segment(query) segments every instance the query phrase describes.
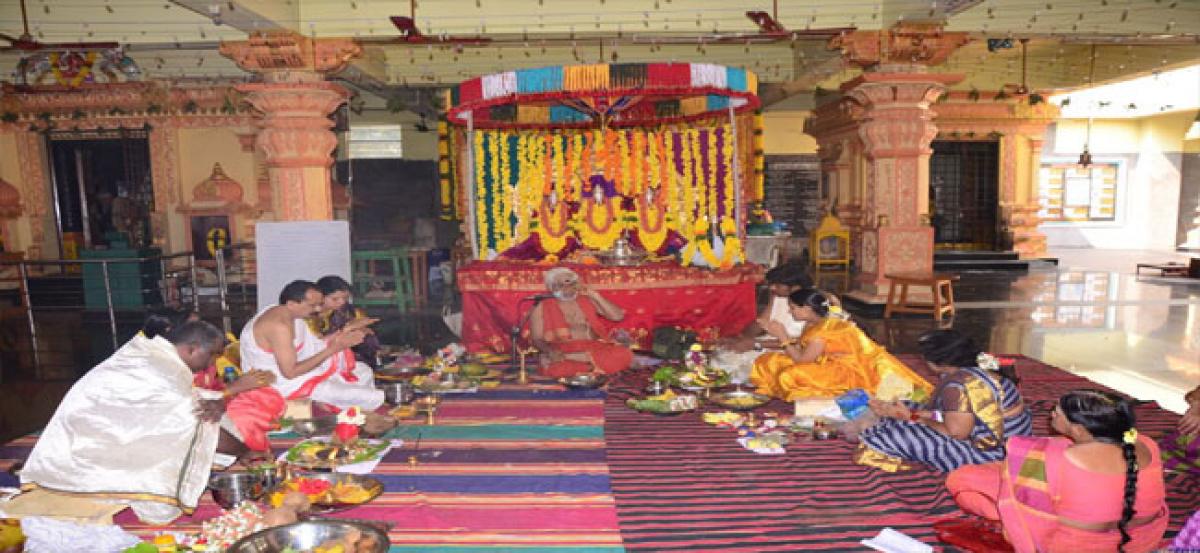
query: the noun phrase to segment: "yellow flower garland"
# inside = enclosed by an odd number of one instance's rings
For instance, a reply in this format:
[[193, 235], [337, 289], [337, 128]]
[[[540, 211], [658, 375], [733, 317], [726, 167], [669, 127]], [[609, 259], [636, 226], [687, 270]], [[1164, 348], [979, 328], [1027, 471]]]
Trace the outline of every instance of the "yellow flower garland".
[[630, 146], [627, 133], [622, 131], [617, 133], [617, 138], [618, 150], [620, 157], [621, 167], [620, 174], [614, 178], [615, 184], [621, 194], [627, 196], [631, 195], [632, 183], [630, 165]]
[[681, 157], [681, 166], [682, 170], [678, 180], [680, 188], [682, 192], [680, 210], [681, 219], [680, 223], [682, 228], [689, 228], [697, 218], [696, 209], [698, 200], [695, 196], [695, 189], [693, 180], [692, 161], [692, 136], [690, 131], [686, 130], [678, 134], [682, 145], [680, 149]]
[[490, 235], [490, 230], [487, 225], [487, 207], [484, 200], [487, 190], [484, 174], [485, 166], [485, 152], [484, 143], [485, 133], [477, 131], [474, 134], [475, 178], [476, 194], [475, 211], [477, 242], [479, 246], [479, 252], [480, 259], [486, 259], [487, 239]]
[[718, 206], [718, 188], [719, 184], [717, 180], [718, 151], [717, 136], [714, 128], [707, 129], [707, 176], [705, 184], [708, 192], [708, 215], [714, 219], [717, 215], [716, 211]]
[[620, 219], [620, 211], [613, 198], [606, 198], [601, 205], [605, 214], [603, 219], [597, 223], [595, 214], [599, 206], [590, 198], [584, 202], [582, 213], [582, 220], [578, 225], [578, 233], [583, 244], [592, 250], [607, 250], [611, 248], [620, 235], [623, 229]]
[[693, 188], [693, 196], [696, 202], [696, 220], [705, 217], [709, 212], [706, 191], [703, 184], [703, 170], [700, 146], [700, 133], [698, 129], [689, 129], [690, 141], [690, 158], [694, 166], [691, 182], [690, 183]]
[[737, 130], [727, 125], [722, 127], [724, 129], [723, 138], [721, 146], [721, 159], [726, 170], [724, 179], [721, 184], [724, 191], [723, 214], [726, 217], [736, 217], [735, 212], [735, 190], [736, 182], [734, 171], [733, 137], [731, 133]]
[[501, 168], [499, 140], [500, 132], [493, 131], [489, 133], [488, 147], [490, 156], [489, 161], [489, 167], [492, 186], [492, 198], [491, 213], [493, 218], [491, 227], [493, 244], [497, 251], [504, 251], [501, 247], [504, 236], [503, 209], [504, 198]]
[[[544, 198], [540, 204], [537, 230], [542, 248], [546, 253], [557, 255], [566, 247], [570, 233], [570, 222], [567, 218], [566, 203], [560, 200], [556, 203], [553, 210], [549, 209], [549, 200]], [[552, 230], [553, 226], [557, 226], [557, 230]]]
[[[646, 201], [645, 195], [642, 194], [638, 202], [638, 237], [645, 250], [653, 254], [661, 248], [668, 235], [667, 212], [658, 201], [654, 205]], [[658, 215], [657, 222], [653, 221], [655, 211]]]

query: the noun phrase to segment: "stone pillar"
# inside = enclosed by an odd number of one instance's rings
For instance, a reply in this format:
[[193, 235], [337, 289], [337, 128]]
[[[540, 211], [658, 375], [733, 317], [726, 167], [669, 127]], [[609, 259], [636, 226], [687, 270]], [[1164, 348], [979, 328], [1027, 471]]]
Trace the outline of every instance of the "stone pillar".
[[333, 218], [330, 171], [333, 161], [331, 154], [337, 142], [329, 115], [349, 97], [349, 92], [339, 85], [325, 81], [325, 75], [339, 71], [354, 57], [361, 53], [361, 47], [349, 39], [312, 39], [288, 33], [254, 35], [247, 41], [221, 43], [221, 53], [232, 59], [243, 69], [261, 74], [264, 82], [238, 85], [237, 89], [246, 95], [244, 99], [262, 114], [259, 131], [254, 143], [264, 156], [272, 189], [272, 208], [277, 220], [328, 220]]
[[886, 291], [886, 274], [901, 272], [931, 272], [933, 260], [933, 230], [928, 221], [928, 197], [930, 144], [937, 133], [929, 107], [946, 89], [945, 85], [960, 80], [959, 76], [897, 70], [902, 68], [883, 65], [842, 86], [844, 94], [862, 107], [859, 136], [863, 142], [868, 184], [864, 210], [867, 214], [859, 254], [860, 288], [866, 295], [877, 296]]
[[960, 75], [929, 73], [928, 67], [945, 61], [953, 51], [970, 40], [966, 34], [943, 32], [940, 23], [900, 23], [888, 30], [848, 32], [832, 39], [829, 47], [839, 49], [847, 62], [864, 68], [863, 74], [841, 86], [841, 95], [818, 105], [804, 128], [823, 145], [834, 140], [850, 145], [845, 176], [859, 192], [843, 205], [839, 201], [839, 213], [847, 216], [855, 245], [855, 263], [859, 271], [858, 290], [850, 294], [870, 303], [881, 301], [881, 293], [886, 292], [886, 273], [932, 271], [933, 250], [933, 230], [928, 221], [928, 165], [930, 145], [937, 132], [929, 105], [946, 92], [946, 86], [962, 79]]
[[1003, 206], [1002, 214], [1007, 232], [1006, 238], [1011, 244], [1012, 250], [1016, 252], [1024, 259], [1042, 257], [1046, 252], [1046, 236], [1038, 230], [1040, 205], [1037, 197], [1040, 180], [1040, 170], [1043, 139], [1039, 137], [1029, 138], [1029, 165], [1028, 186], [1019, 188], [1011, 206]]

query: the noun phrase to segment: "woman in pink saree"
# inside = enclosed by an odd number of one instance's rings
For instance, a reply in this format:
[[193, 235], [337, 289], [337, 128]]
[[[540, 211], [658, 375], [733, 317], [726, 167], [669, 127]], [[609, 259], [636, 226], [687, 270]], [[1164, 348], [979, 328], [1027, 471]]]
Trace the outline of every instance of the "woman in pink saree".
[[1005, 537], [1017, 552], [1146, 552], [1158, 549], [1168, 523], [1162, 460], [1156, 443], [1136, 433], [1134, 413], [1128, 401], [1108, 393], [1084, 390], [1070, 392], [1062, 397], [1052, 416], [1052, 428], [1064, 437], [1043, 438], [1014, 436], [1008, 440], [1006, 460], [997, 463], [964, 466], [949, 474], [947, 487], [963, 510], [1001, 523]]

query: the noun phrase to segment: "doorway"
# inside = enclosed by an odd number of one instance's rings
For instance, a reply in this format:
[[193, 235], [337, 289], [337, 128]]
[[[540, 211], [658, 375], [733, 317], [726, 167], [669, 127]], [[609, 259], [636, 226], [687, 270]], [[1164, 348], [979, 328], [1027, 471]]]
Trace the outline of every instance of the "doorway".
[[79, 250], [101, 248], [141, 248], [150, 244], [149, 214], [154, 209], [150, 165], [148, 133], [145, 129], [116, 129], [112, 130], [57, 132], [48, 133], [48, 141], [55, 208], [61, 252], [64, 258], [77, 258]]
[[930, 159], [930, 172], [929, 203], [931, 210], [931, 223], [935, 231], [935, 247], [939, 249], [962, 250], [994, 250], [997, 246], [997, 226], [999, 166], [998, 162], [999, 146], [998, 141], [933, 141], [933, 153]]

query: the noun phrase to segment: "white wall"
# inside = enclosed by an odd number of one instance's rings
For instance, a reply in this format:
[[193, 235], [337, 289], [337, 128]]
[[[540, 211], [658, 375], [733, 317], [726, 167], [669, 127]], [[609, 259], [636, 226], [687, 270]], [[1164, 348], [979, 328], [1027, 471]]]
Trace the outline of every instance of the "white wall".
[[[1096, 161], [1122, 161], [1122, 167], [1119, 177], [1116, 222], [1045, 222], [1038, 227], [1047, 237], [1048, 247], [1089, 247], [1101, 249], [1150, 249], [1169, 250], [1175, 248], [1181, 180], [1182, 144], [1183, 137], [1194, 116], [1194, 112], [1178, 112], [1145, 118], [1093, 121], [1089, 148]], [[1042, 154], [1042, 161], [1059, 161], [1065, 159], [1077, 159], [1087, 138], [1087, 120], [1062, 120], [1048, 128]]]

